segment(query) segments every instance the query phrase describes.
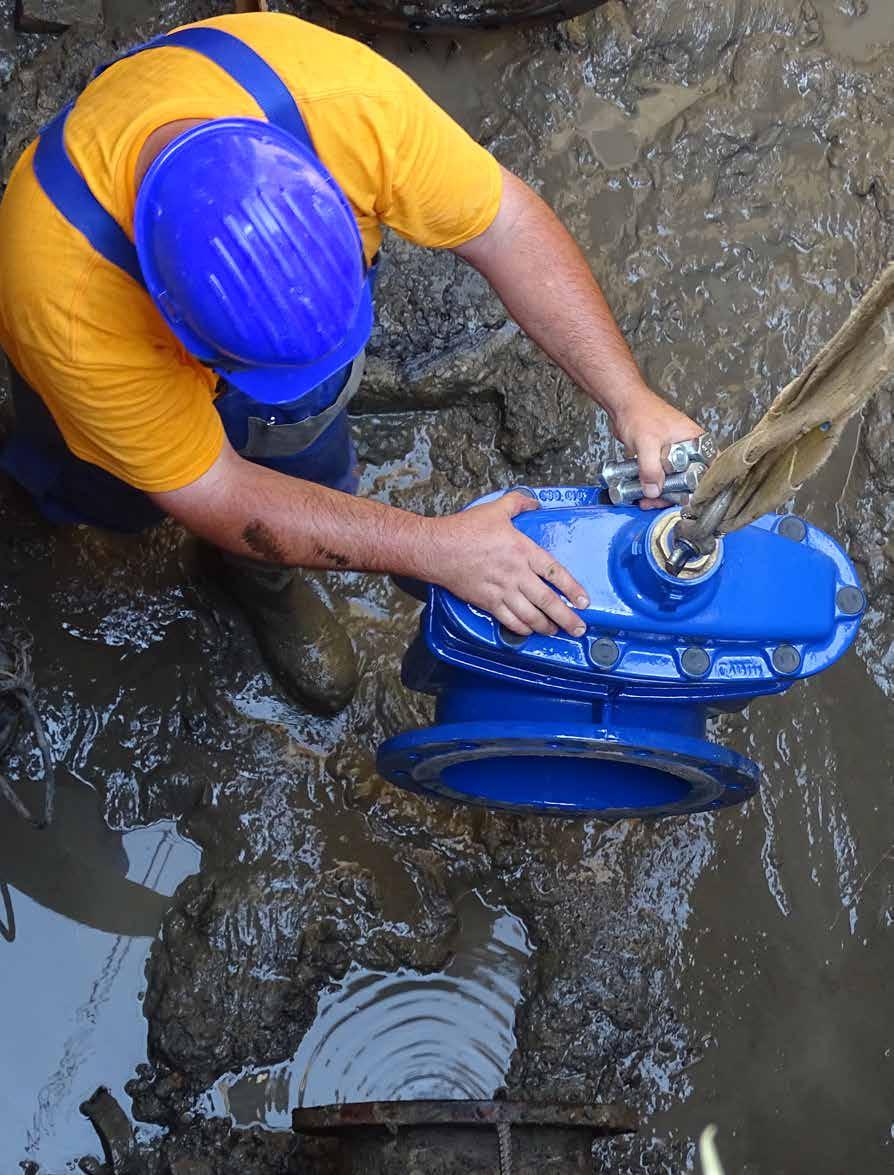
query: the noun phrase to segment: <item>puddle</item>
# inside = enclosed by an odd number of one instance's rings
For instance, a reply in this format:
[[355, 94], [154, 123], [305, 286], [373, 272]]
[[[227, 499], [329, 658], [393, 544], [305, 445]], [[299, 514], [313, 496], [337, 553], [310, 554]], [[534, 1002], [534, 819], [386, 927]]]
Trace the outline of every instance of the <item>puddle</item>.
[[458, 950], [445, 970], [428, 975], [405, 969], [391, 975], [352, 967], [344, 979], [321, 996], [315, 1020], [294, 1057], [281, 1065], [251, 1069], [219, 1082], [209, 1094], [206, 1109], [245, 1127], [259, 1123], [272, 1128], [289, 1129], [291, 1108], [357, 1101], [490, 1098], [503, 1083], [515, 1045], [514, 1018], [520, 995], [520, 982], [532, 950], [523, 924], [518, 918], [473, 891], [458, 902], [460, 925]]
[[575, 114], [574, 125], [557, 132], [551, 140], [551, 147], [558, 154], [566, 151], [574, 138], [581, 138], [588, 143], [601, 166], [610, 171], [632, 166], [638, 158], [643, 145], [653, 140], [661, 130], [687, 109], [717, 90], [720, 80], [711, 79], [702, 85], [688, 86], [669, 84], [654, 85], [639, 98], [635, 113], [628, 114], [618, 106], [585, 89], [581, 92], [579, 108]]
[[14, 1064], [15, 1081], [4, 1082], [0, 1127], [5, 1160], [28, 1157], [50, 1171], [62, 1171], [75, 1155], [98, 1152], [98, 1139], [77, 1107], [102, 1083], [121, 1099], [124, 1085], [146, 1053], [146, 1026], [141, 1007], [146, 957], [170, 896], [182, 879], [198, 870], [200, 854], [196, 846], [179, 836], [172, 821], [115, 835], [102, 825], [92, 790], [78, 783], [59, 787], [56, 823], [43, 834], [27, 828], [6, 809], [0, 815], [0, 878], [6, 879], [13, 916], [13, 941], [0, 943], [0, 1032], [7, 1065]]
[[878, 55], [882, 46], [894, 40], [894, 7], [889, 0], [813, 0], [823, 25], [825, 43], [830, 50], [841, 53], [857, 61], [867, 61]]

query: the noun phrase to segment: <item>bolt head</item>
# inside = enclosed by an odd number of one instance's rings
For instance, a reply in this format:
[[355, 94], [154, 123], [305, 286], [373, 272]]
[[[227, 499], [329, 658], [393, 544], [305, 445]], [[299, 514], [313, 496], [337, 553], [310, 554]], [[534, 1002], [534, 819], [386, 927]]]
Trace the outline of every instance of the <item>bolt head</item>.
[[687, 468], [691, 461], [692, 451], [686, 442], [678, 442], [671, 445], [667, 454], [666, 463], [670, 471], [674, 471], [679, 472]]
[[529, 637], [514, 632], [503, 624], [499, 624], [498, 629], [498, 634], [502, 643], [512, 648], [518, 648], [525, 644]]
[[710, 433], [706, 432], [696, 438], [697, 452], [702, 461], [706, 464], [711, 463], [717, 455], [718, 451], [716, 443], [713, 437]]
[[600, 668], [610, 668], [616, 664], [620, 655], [620, 649], [616, 642], [610, 637], [600, 637], [591, 643], [589, 647], [589, 656], [594, 665]]
[[848, 585], [840, 588], [836, 595], [836, 603], [839, 610], [847, 616], [855, 616], [862, 612], [866, 603], [865, 596], [861, 589], [855, 586]]
[[610, 482], [608, 486], [609, 499], [613, 505], [626, 504], [628, 500], [625, 488], [625, 486], [630, 484], [620, 480]]
[[684, 479], [686, 488], [689, 492], [694, 492], [698, 487], [705, 467], [697, 463], [689, 466], [682, 475]]
[[681, 656], [681, 665], [684, 672], [690, 676], [703, 676], [708, 670], [710, 666], [710, 656], [704, 648], [697, 646], [690, 646], [684, 650]]
[[796, 542], [801, 542], [805, 539], [807, 532], [807, 527], [803, 520], [794, 515], [785, 515], [780, 521], [777, 526], [777, 533], [783, 537]]
[[797, 672], [801, 664], [801, 655], [795, 647], [789, 644], [781, 644], [774, 649], [771, 659], [774, 668], [778, 673], [789, 675]]

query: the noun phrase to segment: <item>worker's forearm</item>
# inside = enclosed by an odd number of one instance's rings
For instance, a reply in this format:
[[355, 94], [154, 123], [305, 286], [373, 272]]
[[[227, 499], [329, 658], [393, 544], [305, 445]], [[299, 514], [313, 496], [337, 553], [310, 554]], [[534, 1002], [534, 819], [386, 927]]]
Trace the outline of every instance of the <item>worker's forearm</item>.
[[640, 372], [579, 247], [549, 207], [518, 178], [504, 171], [503, 208], [491, 231], [456, 251], [482, 272], [500, 296], [513, 318], [569, 376], [615, 418], [634, 398], [647, 392]]
[[582, 608], [588, 606], [583, 587], [548, 553], [516, 529], [511, 520], [522, 511], [536, 508], [536, 503], [526, 495], [512, 493], [454, 515], [428, 518], [271, 471], [241, 459], [225, 440], [220, 456], [206, 473], [182, 489], [150, 495], [153, 501], [194, 533], [223, 549], [275, 564], [397, 573], [441, 585], [476, 606], [487, 610], [518, 634], [554, 633], [559, 626], [577, 637], [585, 627], [565, 599]]
[[306, 567], [379, 571], [426, 577], [431, 573], [428, 556], [437, 544], [436, 521], [368, 499], [359, 499], [301, 479], [291, 478], [246, 461], [229, 451], [224, 453], [213, 468], [199, 481], [181, 491], [152, 495], [157, 504], [203, 538], [224, 549], [263, 561]]

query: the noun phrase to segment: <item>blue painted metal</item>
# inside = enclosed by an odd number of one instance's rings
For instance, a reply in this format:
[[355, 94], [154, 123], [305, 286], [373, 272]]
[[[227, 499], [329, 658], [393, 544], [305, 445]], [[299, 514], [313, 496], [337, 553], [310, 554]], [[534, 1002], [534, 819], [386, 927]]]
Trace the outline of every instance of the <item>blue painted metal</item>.
[[[570, 816], [595, 815], [606, 819], [687, 814], [741, 802], [757, 789], [758, 765], [704, 737], [711, 712], [740, 709], [756, 696], [779, 693], [836, 662], [853, 640], [862, 615], [844, 615], [836, 600], [841, 587], [860, 587], [852, 564], [834, 539], [809, 524], [800, 543], [777, 534], [781, 516], [769, 515], [724, 539], [718, 563], [701, 577], [686, 582], [668, 575], [650, 553], [649, 530], [658, 524], [659, 513], [607, 505], [601, 487], [547, 487], [533, 491], [542, 509], [519, 514], [514, 525], [562, 562], [586, 588], [591, 605], [580, 613], [588, 626], [584, 637], [532, 635], [524, 640], [503, 632], [491, 616], [439, 588], [429, 587], [419, 633], [403, 661], [404, 684], [437, 697], [435, 726], [398, 735], [379, 747], [379, 773], [403, 788], [489, 806]], [[801, 660], [793, 673], [776, 670], [772, 656], [779, 645], [793, 646]], [[696, 647], [705, 672], [696, 674], [685, 652]], [[614, 642], [618, 657], [606, 667], [605, 638]]]

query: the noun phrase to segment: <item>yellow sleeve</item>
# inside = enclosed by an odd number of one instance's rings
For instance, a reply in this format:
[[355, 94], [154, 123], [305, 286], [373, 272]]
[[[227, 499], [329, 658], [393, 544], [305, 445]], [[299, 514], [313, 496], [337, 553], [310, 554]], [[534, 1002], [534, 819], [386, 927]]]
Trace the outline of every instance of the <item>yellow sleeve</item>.
[[389, 157], [383, 162], [383, 182], [376, 208], [380, 220], [414, 243], [426, 247], [451, 248], [473, 239], [489, 227], [498, 212], [502, 191], [502, 178], [498, 162], [405, 74], [389, 65], [391, 98], [381, 109], [389, 124], [380, 128], [379, 137]]
[[91, 297], [82, 301], [82, 315], [72, 323], [71, 366], [45, 371], [38, 385], [71, 451], [141, 490], [153, 493], [183, 488], [207, 471], [219, 455], [224, 441], [224, 428], [212, 401], [217, 378], [180, 348], [148, 297], [108, 263], [96, 259], [104, 271], [101, 281], [90, 282]]

